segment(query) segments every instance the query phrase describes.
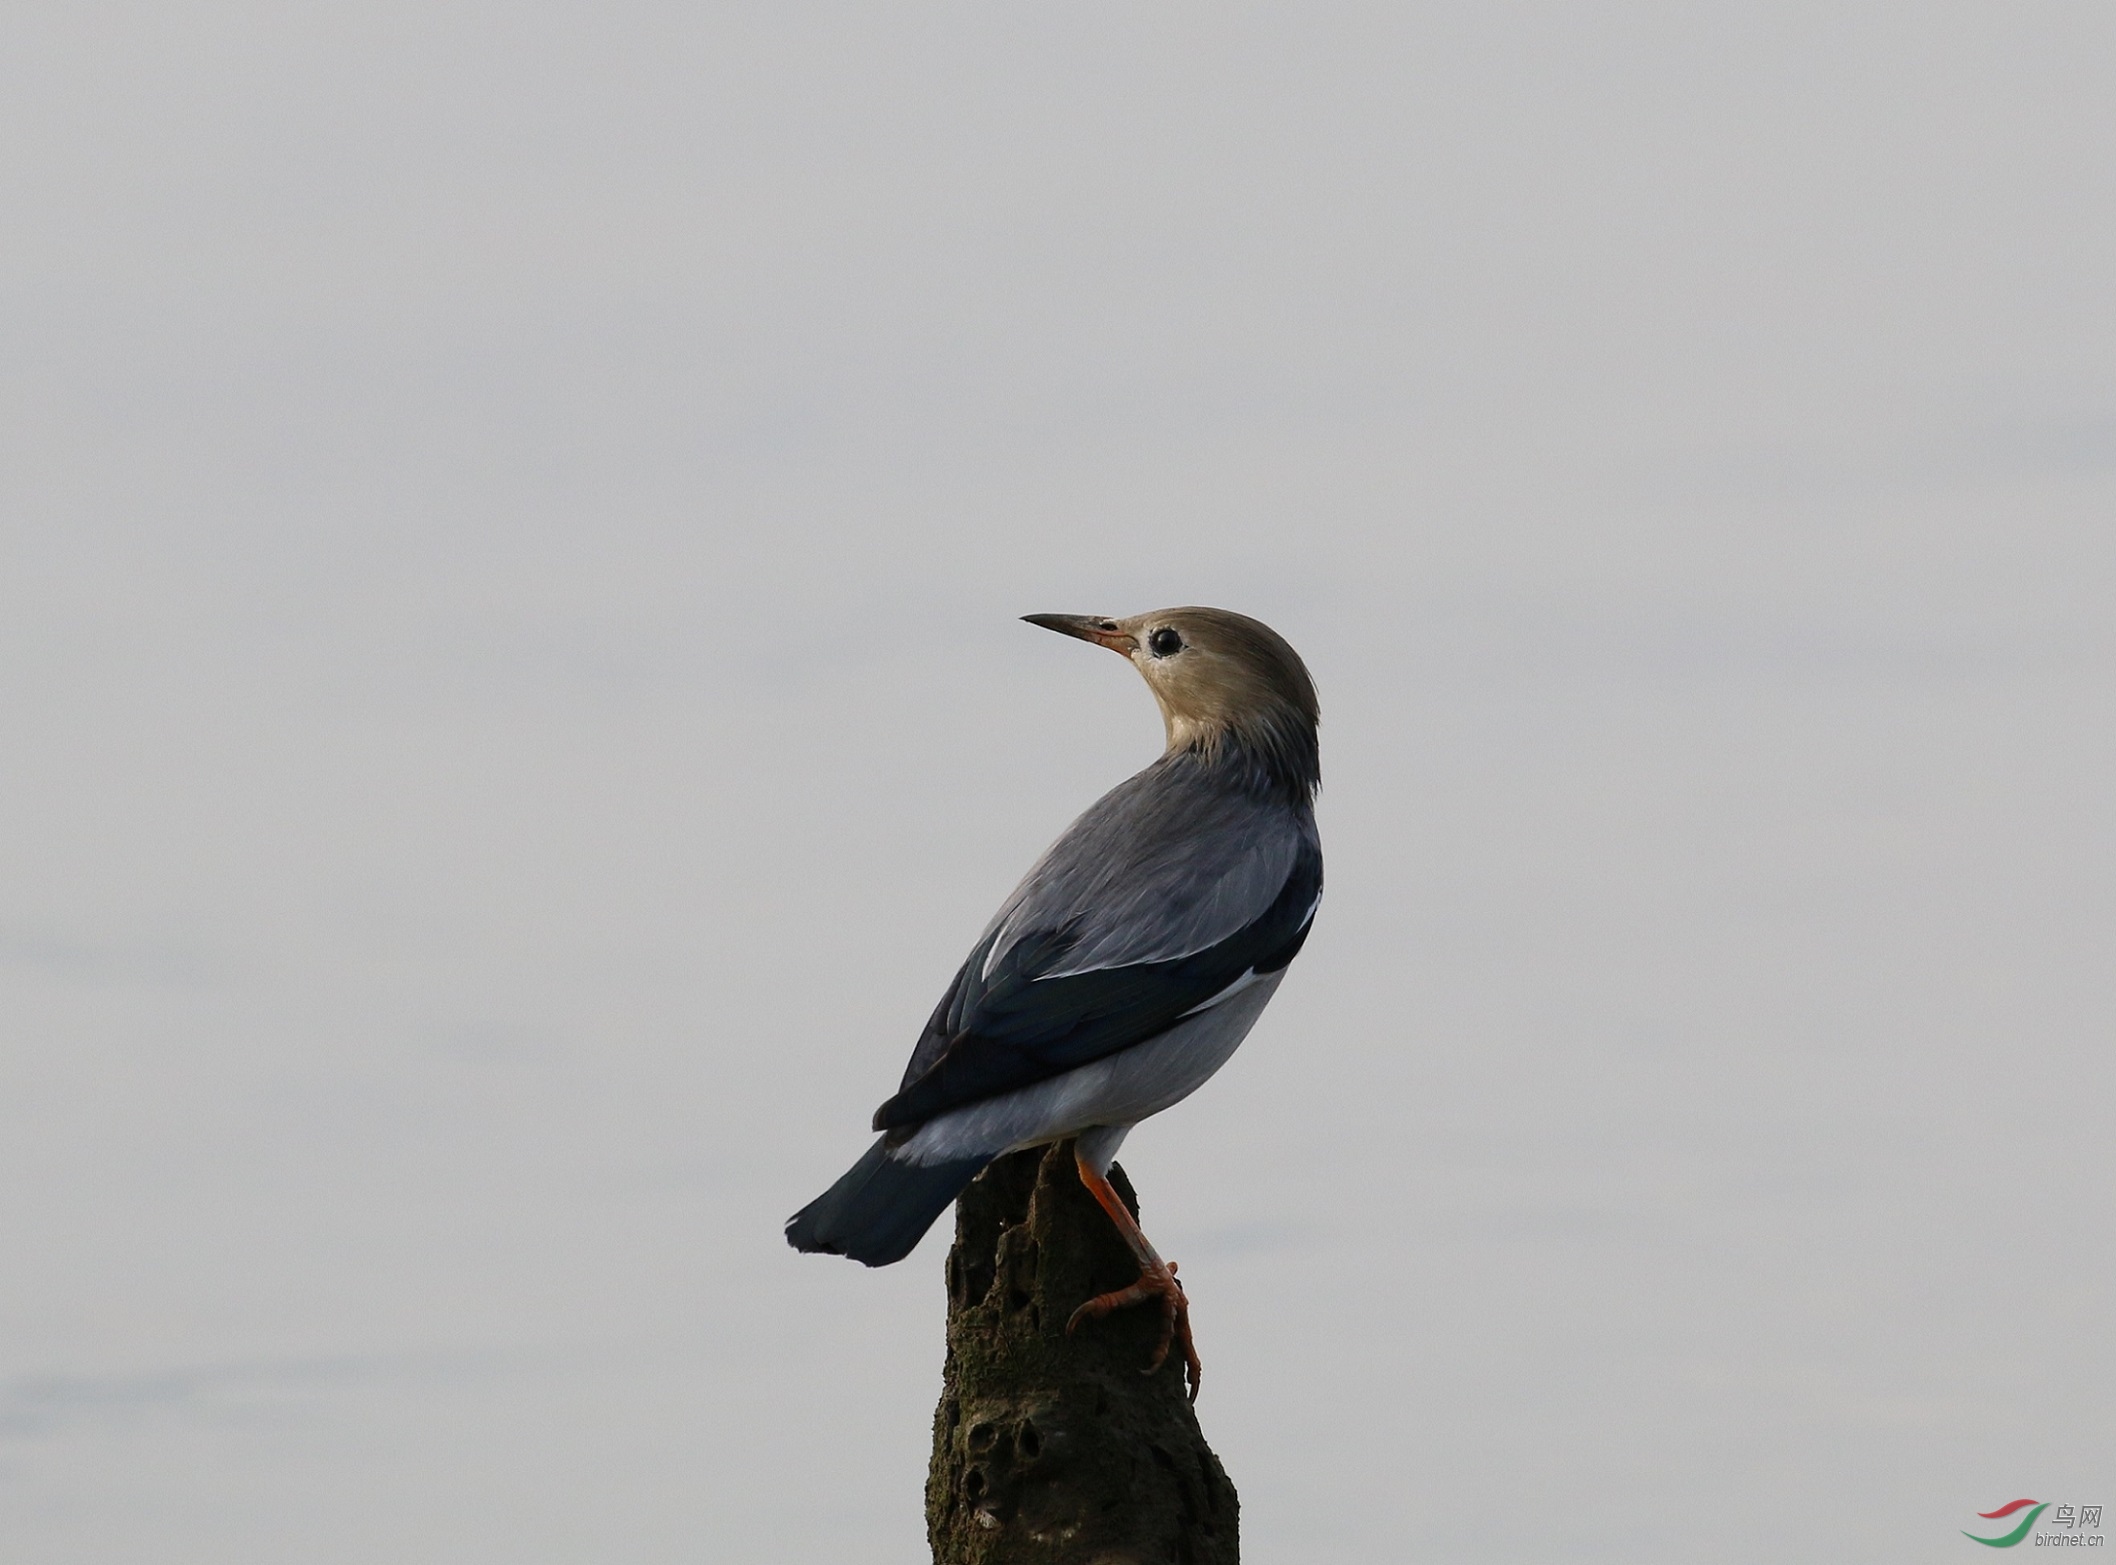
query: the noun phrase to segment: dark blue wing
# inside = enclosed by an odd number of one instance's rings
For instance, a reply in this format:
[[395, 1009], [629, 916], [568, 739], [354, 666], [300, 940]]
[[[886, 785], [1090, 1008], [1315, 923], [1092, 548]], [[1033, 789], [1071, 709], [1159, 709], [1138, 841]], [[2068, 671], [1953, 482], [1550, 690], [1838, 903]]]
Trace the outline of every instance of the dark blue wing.
[[[1061, 923], [1024, 930], [998, 921], [959, 971], [923, 1035], [902, 1089], [875, 1113], [876, 1130], [907, 1130], [948, 1109], [1043, 1080], [1155, 1037], [1248, 974], [1274, 973], [1289, 964], [1305, 939], [1322, 888], [1322, 860], [1311, 822], [1304, 813], [1278, 824], [1293, 834], [1290, 870], [1257, 916], [1212, 944], [1173, 958], [1076, 969], [1079, 951], [1089, 936], [1107, 943], [1107, 934], [1082, 911]], [[994, 956], [993, 943], [1005, 933], [1011, 941]]]

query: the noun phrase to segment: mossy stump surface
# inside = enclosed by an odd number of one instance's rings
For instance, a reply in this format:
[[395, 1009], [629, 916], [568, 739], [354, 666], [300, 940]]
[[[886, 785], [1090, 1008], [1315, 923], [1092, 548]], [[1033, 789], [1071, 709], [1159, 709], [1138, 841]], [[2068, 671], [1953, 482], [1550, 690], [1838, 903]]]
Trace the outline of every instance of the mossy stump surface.
[[[1117, 1311], [1065, 1335], [1070, 1314], [1088, 1297], [1130, 1285], [1139, 1269], [1109, 1220], [1080, 1183], [1070, 1142], [1003, 1157], [984, 1172], [958, 1201], [956, 1239], [947, 1259], [947, 1354], [927, 1490], [927, 1516], [935, 1565], [1237, 1565], [1236, 1491], [1203, 1437], [1185, 1389], [1179, 1351], [1147, 1375], [1161, 1320], [1152, 1305]], [[1120, 1168], [1109, 1177], [1136, 1215], [1136, 1195]]]

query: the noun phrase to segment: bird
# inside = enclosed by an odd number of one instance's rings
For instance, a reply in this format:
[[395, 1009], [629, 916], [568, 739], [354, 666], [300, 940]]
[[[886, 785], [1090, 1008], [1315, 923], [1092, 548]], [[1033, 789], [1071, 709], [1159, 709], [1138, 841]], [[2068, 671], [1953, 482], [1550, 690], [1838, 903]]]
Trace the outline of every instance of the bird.
[[984, 929], [919, 1035], [898, 1090], [872, 1116], [877, 1139], [845, 1175], [786, 1223], [790, 1245], [882, 1267], [903, 1259], [967, 1184], [998, 1156], [1073, 1138], [1078, 1176], [1137, 1258], [1141, 1276], [1132, 1286], [1085, 1300], [1068, 1320], [1067, 1332], [1120, 1308], [1154, 1303], [1163, 1318], [1148, 1374], [1179, 1344], [1192, 1400], [1203, 1375], [1176, 1266], [1160, 1257], [1106, 1176], [1120, 1144], [1135, 1125], [1187, 1098], [1225, 1063], [1252, 1028], [1306, 940], [1322, 899], [1323, 859], [1312, 806], [1320, 781], [1317, 689], [1297, 652], [1265, 623], [1225, 609], [1180, 606], [1122, 618], [1067, 614], [1028, 614], [1025, 622], [1118, 652], [1142, 675], [1165, 721], [1163, 755], [1090, 806], [1038, 860]]

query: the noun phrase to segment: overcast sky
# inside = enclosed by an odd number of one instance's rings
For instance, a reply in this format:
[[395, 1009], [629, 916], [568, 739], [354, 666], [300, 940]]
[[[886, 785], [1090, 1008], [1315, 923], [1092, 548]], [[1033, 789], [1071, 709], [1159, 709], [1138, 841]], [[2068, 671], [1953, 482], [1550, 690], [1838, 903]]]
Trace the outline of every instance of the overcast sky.
[[1323, 692], [1329, 894], [1306, 954], [1235, 1062], [1126, 1146], [1150, 1233], [1182, 1263], [1208, 1373], [1200, 1414], [1240, 1491], [1252, 1562], [1946, 1560], [1976, 1513], [2019, 1496], [2116, 1506], [2111, 1010], [2116, 1010], [2116, 15], [2103, 0], [2015, 5], [764, 6], [375, 3], [339, 8], [232, 2], [17, 7], [0, 65], [0, 1548], [23, 1565], [920, 1561], [922, 1480], [941, 1357], [943, 1229], [886, 1272], [787, 1251], [780, 1224], [846, 1166], [961, 953], [1038, 849], [1160, 743], [1151, 699], [1116, 661], [1014, 618], [1210, 602], [1265, 618], [1306, 654]]

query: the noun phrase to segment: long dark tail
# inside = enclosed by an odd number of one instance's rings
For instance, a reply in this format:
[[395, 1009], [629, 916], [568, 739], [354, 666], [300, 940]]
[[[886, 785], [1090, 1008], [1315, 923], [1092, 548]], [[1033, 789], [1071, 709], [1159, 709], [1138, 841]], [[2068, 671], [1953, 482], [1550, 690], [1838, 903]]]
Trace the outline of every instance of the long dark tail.
[[907, 1255], [944, 1210], [990, 1160], [977, 1158], [923, 1166], [896, 1158], [879, 1138], [864, 1156], [827, 1191], [790, 1219], [785, 1229], [788, 1242], [799, 1251], [842, 1254], [871, 1266], [889, 1265]]

